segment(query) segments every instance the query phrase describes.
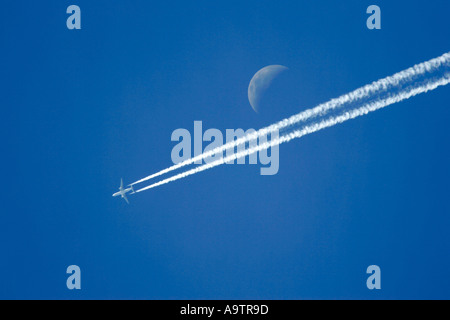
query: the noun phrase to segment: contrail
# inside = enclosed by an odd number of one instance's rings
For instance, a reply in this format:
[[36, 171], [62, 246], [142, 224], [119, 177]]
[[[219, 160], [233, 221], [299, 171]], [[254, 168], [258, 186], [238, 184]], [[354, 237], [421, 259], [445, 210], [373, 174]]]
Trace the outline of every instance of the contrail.
[[436, 89], [437, 87], [447, 85], [450, 81], [450, 73], [445, 73], [444, 75], [420, 85], [408, 87], [395, 94], [390, 95], [386, 98], [367, 103], [357, 108], [341, 112], [341, 114], [304, 126], [300, 129], [294, 129], [290, 132], [273, 140], [228, 156], [190, 170], [181, 173], [169, 178], [160, 181], [138, 190], [135, 192], [141, 192], [161, 185], [166, 184], [226, 163], [226, 162], [241, 158], [262, 150], [267, 149], [273, 146], [288, 142], [292, 140], [344, 122], [380, 109], [393, 104], [410, 98], [416, 95]]
[[392, 75], [369, 84], [313, 108], [304, 111], [271, 125], [227, 143], [223, 145], [186, 160], [148, 176], [129, 185], [134, 185], [151, 179], [194, 163], [229, 149], [234, 149], [235, 147], [276, 131], [284, 130], [301, 123], [319, 116], [323, 116], [332, 111], [346, 106], [350, 103], [354, 103], [389, 91], [395, 88], [400, 88], [406, 86], [420, 77], [436, 71], [443, 66], [448, 66], [450, 62], [450, 52], [441, 56], [419, 64]]

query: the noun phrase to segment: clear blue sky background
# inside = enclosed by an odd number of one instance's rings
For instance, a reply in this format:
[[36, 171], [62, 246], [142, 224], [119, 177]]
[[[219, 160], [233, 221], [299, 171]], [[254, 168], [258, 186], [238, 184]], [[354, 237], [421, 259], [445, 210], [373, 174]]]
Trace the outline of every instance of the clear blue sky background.
[[[247, 85], [255, 72], [268, 64], [283, 64], [295, 75], [299, 95], [298, 112], [358, 87], [449, 51], [448, 1], [90, 1], [69, 1], [10, 1], [3, 3], [0, 15], [2, 172], [0, 240], [0, 298], [94, 298], [205, 299], [402, 298], [450, 298], [450, 256], [449, 153], [450, 89], [446, 87], [281, 146], [279, 174], [261, 177], [258, 165], [227, 165], [130, 197], [131, 205], [110, 195], [117, 190], [121, 176], [128, 183], [171, 165], [171, 132], [178, 127], [193, 130], [193, 120], [202, 120], [204, 128], [259, 128], [279, 119], [254, 113], [247, 100]], [[372, 292], [366, 288], [366, 268], [373, 263], [382, 267], [382, 290]], [[72, 3], [82, 7], [82, 31], [66, 29], [66, 9]], [[82, 270], [82, 291], [66, 289], [66, 267], [76, 263]], [[366, 7], [378, 3], [382, 12], [382, 30], [366, 29]]]

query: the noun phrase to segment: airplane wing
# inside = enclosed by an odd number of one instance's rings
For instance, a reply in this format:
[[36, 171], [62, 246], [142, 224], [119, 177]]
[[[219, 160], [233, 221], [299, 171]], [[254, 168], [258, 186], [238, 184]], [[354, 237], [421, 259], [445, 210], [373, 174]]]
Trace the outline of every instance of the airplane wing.
[[121, 191], [123, 188], [123, 180], [121, 177], [121, 182], [120, 187]]
[[122, 196], [127, 203], [128, 205], [129, 203], [129, 202], [126, 196], [126, 194], [123, 194]]

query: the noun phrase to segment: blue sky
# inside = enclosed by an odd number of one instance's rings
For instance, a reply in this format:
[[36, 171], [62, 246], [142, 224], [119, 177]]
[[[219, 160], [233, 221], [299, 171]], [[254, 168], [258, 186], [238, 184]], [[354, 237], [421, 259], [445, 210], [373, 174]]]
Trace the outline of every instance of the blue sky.
[[[117, 190], [121, 176], [128, 183], [171, 165], [172, 131], [180, 127], [193, 131], [193, 120], [202, 120], [204, 128], [259, 128], [275, 121], [290, 110], [275, 105], [273, 113], [258, 116], [247, 102], [247, 86], [254, 73], [266, 65], [280, 64], [290, 68], [300, 111], [373, 81], [449, 51], [448, 1], [287, 1], [59, 1], [20, 1], [4, 3], [0, 18], [2, 89], [0, 93], [3, 144], [0, 243], [0, 298], [77, 299], [83, 298], [208, 299], [339, 299], [450, 298], [450, 207], [448, 203], [450, 91], [445, 87], [281, 146], [279, 174], [261, 177], [258, 165], [223, 166], [130, 197], [131, 205], [110, 196]], [[372, 292], [366, 288], [366, 268], [373, 263], [382, 267], [382, 290]], [[67, 30], [65, 9], [73, 3], [82, 8], [82, 30]], [[69, 291], [66, 287], [66, 267], [75, 263], [82, 271], [82, 290]], [[367, 30], [365, 9], [372, 4], [381, 6], [382, 30]], [[280, 89], [280, 101], [288, 98], [292, 88]]]

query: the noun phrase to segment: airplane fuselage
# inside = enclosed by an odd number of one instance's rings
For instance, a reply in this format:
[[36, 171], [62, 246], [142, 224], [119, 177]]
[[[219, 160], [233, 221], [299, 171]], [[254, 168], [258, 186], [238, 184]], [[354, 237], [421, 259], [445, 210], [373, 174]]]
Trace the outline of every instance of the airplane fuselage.
[[127, 188], [122, 190], [121, 190], [113, 194], [113, 197], [120, 196], [122, 196], [131, 191], [132, 191], [132, 188]]

